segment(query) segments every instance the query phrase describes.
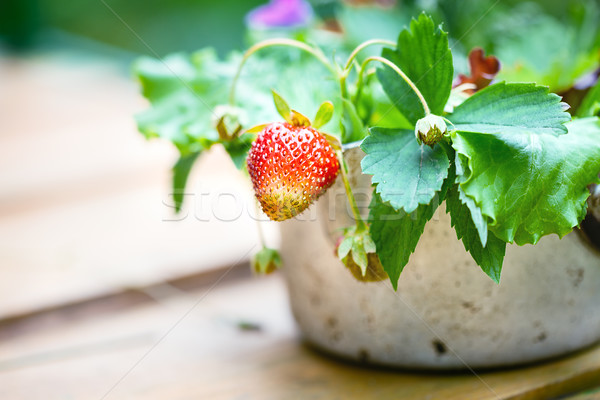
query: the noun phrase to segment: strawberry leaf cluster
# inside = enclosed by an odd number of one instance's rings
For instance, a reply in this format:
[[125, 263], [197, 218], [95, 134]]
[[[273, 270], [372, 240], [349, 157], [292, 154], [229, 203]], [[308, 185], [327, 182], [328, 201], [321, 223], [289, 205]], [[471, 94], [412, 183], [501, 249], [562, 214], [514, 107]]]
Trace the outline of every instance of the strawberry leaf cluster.
[[[376, 193], [370, 207], [371, 232], [381, 261], [394, 286], [417, 243], [426, 223], [444, 199], [458, 238], [484, 272], [498, 283], [507, 243], [534, 244], [544, 235], [555, 234], [562, 237], [576, 227], [585, 215], [589, 184], [597, 181], [600, 168], [600, 123], [596, 117], [572, 121], [566, 110], [568, 106], [546, 88], [531, 84], [509, 84], [500, 82], [479, 91], [445, 115], [451, 128], [446, 138], [430, 148], [410, 140], [411, 131], [371, 129], [370, 134], [361, 145], [366, 155], [362, 162], [363, 171], [372, 175]], [[424, 15], [420, 15], [399, 37], [397, 50], [385, 49], [381, 54], [402, 68], [419, 89], [434, 113], [441, 115], [451, 90], [452, 62], [446, 34]], [[406, 84], [398, 79], [389, 68], [383, 68], [377, 74], [388, 95], [411, 122], [423, 116], [423, 109]]]
[[[249, 135], [236, 135], [226, 138], [219, 134], [218, 125], [222, 109], [227, 107], [228, 97], [234, 76], [243, 56], [235, 51], [221, 60], [213, 49], [207, 48], [192, 54], [173, 54], [161, 60], [143, 56], [134, 65], [133, 70], [142, 87], [142, 93], [150, 103], [150, 107], [136, 115], [138, 129], [148, 138], [158, 137], [172, 142], [181, 154], [173, 169], [172, 191], [175, 209], [179, 211], [182, 205], [187, 178], [192, 167], [202, 153], [216, 144], [222, 144], [238, 168], [243, 168], [246, 163], [246, 157], [254, 137]], [[321, 103], [327, 100], [333, 101], [337, 111], [333, 118], [338, 123], [330, 123], [329, 131], [339, 134], [339, 126], [341, 107], [336, 83], [331, 80], [327, 70], [306, 55], [293, 50], [286, 52], [265, 52], [264, 56], [249, 60], [240, 78], [237, 93], [237, 112], [235, 117], [244, 129], [268, 121], [275, 121], [280, 118], [271, 98], [270, 88], [275, 88], [287, 98], [293, 98], [295, 106], [301, 109], [316, 111]]]

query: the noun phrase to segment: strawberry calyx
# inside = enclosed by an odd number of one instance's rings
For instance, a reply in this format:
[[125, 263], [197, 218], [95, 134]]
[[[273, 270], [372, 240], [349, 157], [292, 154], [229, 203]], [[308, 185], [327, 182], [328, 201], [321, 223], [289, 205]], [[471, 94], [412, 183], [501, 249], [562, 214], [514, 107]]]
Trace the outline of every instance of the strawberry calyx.
[[318, 129], [329, 122], [333, 116], [334, 111], [334, 107], [332, 101], [324, 101], [320, 106], [315, 116], [314, 121], [312, 125], [315, 129]]
[[307, 127], [311, 126], [311, 121], [305, 116], [299, 112], [295, 110], [291, 109], [286, 100], [278, 93], [272, 88], [273, 101], [278, 112], [283, 119], [290, 124], [295, 127]]
[[336, 252], [338, 257], [357, 280], [365, 282], [375, 282], [387, 279], [388, 276], [383, 267], [376, 252], [376, 246], [369, 233], [367, 227], [361, 227], [353, 226], [353, 227], [345, 229], [344, 234], [338, 241]]
[[311, 122], [307, 117], [295, 110], [291, 110], [288, 122], [289, 122], [292, 126], [301, 128], [305, 127], [309, 127], [312, 126]]
[[247, 118], [246, 112], [241, 108], [229, 105], [218, 105], [213, 111], [213, 125], [217, 131], [219, 136], [219, 139], [223, 141], [230, 141], [234, 140], [242, 133], [245, 122]]
[[308, 127], [312, 126], [313, 128], [318, 129], [329, 122], [333, 115], [334, 107], [332, 101], [326, 101], [321, 104], [314, 118], [314, 123], [311, 123], [310, 119], [301, 113], [291, 108], [287, 102], [279, 93], [272, 89], [273, 100], [276, 108], [281, 117], [287, 122], [296, 127]]
[[447, 125], [442, 117], [433, 114], [429, 114], [415, 122], [415, 135], [418, 143], [427, 145], [433, 148], [442, 138], [447, 132]]

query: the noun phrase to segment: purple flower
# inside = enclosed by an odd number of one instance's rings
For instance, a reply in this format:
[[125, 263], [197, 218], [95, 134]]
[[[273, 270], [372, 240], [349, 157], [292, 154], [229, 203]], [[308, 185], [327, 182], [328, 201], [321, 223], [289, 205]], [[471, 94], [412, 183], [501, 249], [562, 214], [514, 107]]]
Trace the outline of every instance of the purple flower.
[[305, 26], [311, 21], [313, 14], [310, 4], [304, 0], [271, 0], [269, 3], [258, 7], [249, 12], [246, 17], [246, 22], [249, 27], [257, 29], [264, 29], [282, 27], [292, 27]]

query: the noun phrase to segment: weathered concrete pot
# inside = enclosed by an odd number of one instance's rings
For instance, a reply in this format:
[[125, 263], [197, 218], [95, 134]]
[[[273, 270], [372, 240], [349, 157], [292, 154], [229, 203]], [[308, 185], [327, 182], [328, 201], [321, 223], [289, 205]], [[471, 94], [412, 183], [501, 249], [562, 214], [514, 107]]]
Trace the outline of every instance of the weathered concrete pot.
[[[397, 367], [441, 369], [482, 368], [530, 362], [564, 354], [594, 343], [600, 339], [600, 253], [584, 241], [576, 231], [560, 240], [556, 237], [544, 237], [537, 246], [508, 246], [500, 285], [496, 285], [479, 268], [457, 239], [443, 205], [428, 224], [416, 250], [401, 275], [397, 293], [389, 282], [363, 283], [356, 281], [334, 255], [335, 229], [352, 223], [346, 208], [340, 180], [307, 214], [282, 224], [282, 254], [292, 310], [306, 340], [320, 348], [348, 359]], [[368, 193], [370, 181], [368, 176], [353, 174], [350, 181], [357, 192]], [[357, 148], [346, 155], [351, 169], [357, 170], [362, 153]]]

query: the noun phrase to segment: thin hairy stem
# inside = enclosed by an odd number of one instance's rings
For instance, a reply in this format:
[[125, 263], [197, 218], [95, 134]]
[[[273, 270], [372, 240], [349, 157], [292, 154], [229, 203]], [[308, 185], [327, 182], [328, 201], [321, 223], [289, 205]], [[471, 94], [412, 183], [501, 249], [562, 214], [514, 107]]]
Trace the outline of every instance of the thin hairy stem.
[[396, 42], [384, 39], [372, 39], [367, 41], [366, 41], [361, 44], [354, 49], [348, 58], [344, 70], [348, 72], [351, 70], [353, 64], [352, 64], [357, 55], [364, 49], [372, 45], [386, 45], [396, 47]]
[[367, 228], [367, 227], [361, 216], [354, 196], [350, 185], [347, 173], [347, 166], [345, 160], [341, 151], [336, 152], [340, 165], [341, 177], [343, 181], [347, 197], [350, 204], [353, 215], [356, 221], [357, 232], [359, 232]]
[[426, 115], [429, 115], [431, 113], [427, 103], [421, 92], [419, 90], [409, 77], [396, 65], [390, 61], [382, 57], [374, 56], [368, 58], [364, 60], [361, 66], [359, 73], [357, 85], [357, 93], [355, 99], [355, 103], [359, 99], [363, 82], [364, 72], [368, 63], [372, 61], [377, 61], [389, 67], [393, 70], [405, 81], [418, 97], [424, 109]]
[[282, 38], [275, 39], [269, 39], [258, 43], [249, 48], [245, 53], [233, 79], [229, 96], [229, 101], [230, 105], [235, 105], [235, 89], [244, 65], [251, 55], [262, 49], [275, 46], [283, 46], [297, 48], [302, 50], [312, 55], [330, 70], [333, 74], [337, 76], [338, 72], [327, 59], [321, 51], [302, 42], [290, 39]]

